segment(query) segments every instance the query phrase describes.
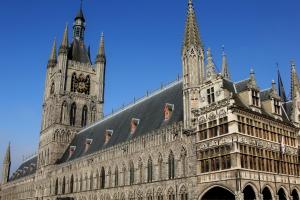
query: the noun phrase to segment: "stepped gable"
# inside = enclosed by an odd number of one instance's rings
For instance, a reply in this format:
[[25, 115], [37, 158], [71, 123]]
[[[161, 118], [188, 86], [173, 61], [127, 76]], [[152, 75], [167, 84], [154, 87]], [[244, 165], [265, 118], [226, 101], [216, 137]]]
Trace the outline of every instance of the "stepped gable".
[[[58, 162], [61, 163], [79, 158], [101, 150], [133, 139], [147, 134], [164, 126], [166, 126], [183, 120], [183, 112], [182, 81], [178, 81], [156, 93], [155, 93], [116, 113], [111, 115], [78, 133], [69, 146], [77, 146], [71, 157], [69, 154], [69, 147]], [[166, 121], [164, 119], [164, 108], [166, 104], [174, 104], [174, 109], [170, 119]], [[130, 132], [131, 122], [133, 118], [141, 120], [136, 130], [133, 134]], [[106, 130], [113, 130], [113, 133], [108, 143], [105, 144], [105, 134]], [[89, 149], [86, 151], [86, 139], [92, 139]]]

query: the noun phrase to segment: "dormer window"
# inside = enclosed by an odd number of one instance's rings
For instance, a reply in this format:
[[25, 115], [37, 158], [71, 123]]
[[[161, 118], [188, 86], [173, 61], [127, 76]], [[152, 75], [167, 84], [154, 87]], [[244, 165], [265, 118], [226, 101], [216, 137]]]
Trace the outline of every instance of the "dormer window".
[[255, 90], [253, 90], [251, 91], [252, 97], [252, 105], [254, 106], [259, 107], [259, 92]]
[[281, 110], [280, 101], [276, 99], [274, 99], [274, 110], [275, 114], [281, 115], [279, 114], [281, 114]]
[[131, 131], [130, 129], [131, 134], [134, 134], [140, 122], [140, 120], [135, 118], [132, 118], [131, 123]]
[[207, 98], [208, 104], [214, 103], [215, 102], [214, 87], [207, 89]]
[[111, 138], [113, 134], [113, 130], [106, 130], [105, 133], [105, 144], [107, 144]]
[[85, 148], [85, 152], [88, 150], [93, 141], [93, 139], [86, 139]]
[[76, 146], [70, 146], [69, 151], [69, 158], [73, 155], [76, 149]]
[[170, 119], [174, 110], [174, 104], [172, 104], [166, 103], [164, 109], [164, 120], [167, 121]]

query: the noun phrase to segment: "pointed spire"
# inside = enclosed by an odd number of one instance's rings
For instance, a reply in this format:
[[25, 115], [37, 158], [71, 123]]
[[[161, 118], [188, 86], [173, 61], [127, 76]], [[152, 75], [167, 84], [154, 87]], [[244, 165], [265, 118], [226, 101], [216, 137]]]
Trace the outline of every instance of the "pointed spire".
[[227, 58], [227, 56], [225, 52], [225, 48], [223, 44], [222, 49], [222, 76], [226, 79], [230, 80], [230, 75], [228, 67]]
[[84, 22], [85, 22], [85, 20], [82, 7], [84, 6], [82, 6], [83, 2], [82, 4], [83, 1], [81, 0], [80, 4], [80, 8], [75, 18], [75, 20], [80, 19]]
[[11, 155], [10, 146], [10, 142], [7, 148], [4, 160], [4, 164], [10, 164], [11, 162]]
[[54, 66], [56, 64], [57, 60], [56, 45], [56, 38], [54, 38], [53, 46], [52, 47], [50, 56], [48, 62], [48, 66]]
[[187, 15], [185, 31], [184, 40], [184, 44], [183, 44], [185, 48], [189, 48], [189, 47], [193, 46], [197, 48], [202, 48], [203, 50], [203, 45], [200, 39], [199, 29], [198, 26], [194, 9], [192, 0], [189, 0], [188, 3], [188, 11]]
[[64, 48], [64, 49], [68, 48], [69, 44], [68, 37], [68, 24], [66, 24], [64, 32], [62, 41], [61, 46], [60, 48]]
[[291, 61], [291, 99], [293, 100], [294, 97], [296, 97], [296, 91], [299, 90], [299, 81], [296, 69], [296, 66], [295, 61]]
[[[280, 73], [279, 69], [277, 70], [278, 80], [278, 93], [281, 98], [283, 102], [287, 102], [287, 98], [284, 87]], [[278, 68], [278, 63], [277, 66]]]
[[216, 75], [216, 70], [212, 55], [211, 54], [211, 50], [209, 47], [207, 50], [207, 59], [206, 72], [206, 76], [207, 80], [210, 80], [216, 77], [217, 73]]
[[104, 34], [102, 31], [100, 42], [98, 53], [97, 55], [96, 62], [104, 62], [105, 64], [106, 60], [105, 51], [104, 38]]

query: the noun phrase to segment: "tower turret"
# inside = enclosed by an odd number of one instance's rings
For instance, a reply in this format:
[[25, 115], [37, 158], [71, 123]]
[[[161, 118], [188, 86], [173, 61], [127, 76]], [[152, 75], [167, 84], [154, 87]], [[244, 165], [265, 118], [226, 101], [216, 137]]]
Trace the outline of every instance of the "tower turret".
[[191, 127], [192, 109], [199, 107], [199, 102], [200, 96], [199, 92], [200, 90], [199, 86], [204, 80], [204, 52], [203, 45], [200, 39], [199, 31], [195, 13], [192, 0], [188, 0], [188, 9], [185, 30], [182, 52], [183, 77], [183, 90], [184, 112], [184, 129], [190, 129]]
[[224, 78], [230, 80], [230, 75], [228, 67], [227, 58], [227, 54], [226, 56], [224, 45], [222, 48], [222, 69], [221, 73], [223, 77]]
[[208, 48], [207, 53], [207, 57], [206, 72], [206, 80], [211, 80], [215, 78], [216, 78], [217, 74], [216, 72], [216, 68], [213, 60], [213, 57], [212, 57], [210, 48]]
[[75, 38], [75, 39], [83, 41], [84, 40], [85, 24], [85, 20], [82, 8], [82, 2], [79, 10], [74, 20], [73, 29], [73, 38]]
[[6, 151], [5, 157], [3, 163], [2, 179], [2, 182], [3, 184], [8, 182], [9, 180], [10, 171], [11, 163], [11, 159], [10, 146], [10, 142], [9, 144]]

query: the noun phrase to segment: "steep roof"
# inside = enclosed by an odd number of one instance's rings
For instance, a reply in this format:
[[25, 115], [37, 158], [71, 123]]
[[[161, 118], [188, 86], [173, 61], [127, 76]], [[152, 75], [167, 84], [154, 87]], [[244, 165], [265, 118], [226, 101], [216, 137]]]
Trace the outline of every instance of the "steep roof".
[[[69, 150], [68, 148], [58, 163], [61, 163], [81, 157], [98, 151], [110, 147], [130, 140], [137, 137], [148, 134], [152, 131], [173, 123], [183, 121], [183, 109], [182, 86], [182, 81], [179, 81], [156, 93], [146, 98], [141, 100], [119, 112], [110, 116], [83, 130], [77, 134], [69, 146], [76, 146], [76, 149], [70, 158], [69, 155]], [[164, 108], [167, 103], [174, 105], [174, 110], [172, 113], [171, 118], [167, 121], [164, 120]], [[140, 121], [134, 134], [130, 134], [131, 120], [134, 118], [139, 119]], [[105, 144], [105, 134], [106, 130], [113, 130], [113, 135], [107, 144]], [[91, 139], [93, 140], [88, 150], [85, 152], [86, 139]]]
[[37, 162], [37, 156], [35, 156], [30, 159], [22, 163], [18, 169], [16, 171], [11, 177], [9, 181], [13, 181], [33, 174], [36, 172]]
[[74, 38], [74, 39], [70, 47], [68, 54], [68, 59], [83, 63], [91, 63], [88, 53], [88, 51], [83, 41], [80, 41]]

